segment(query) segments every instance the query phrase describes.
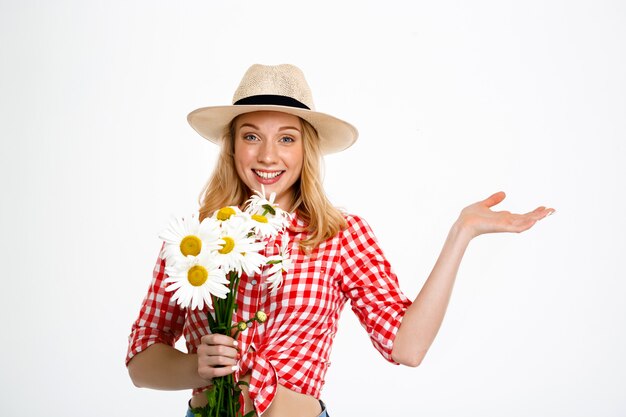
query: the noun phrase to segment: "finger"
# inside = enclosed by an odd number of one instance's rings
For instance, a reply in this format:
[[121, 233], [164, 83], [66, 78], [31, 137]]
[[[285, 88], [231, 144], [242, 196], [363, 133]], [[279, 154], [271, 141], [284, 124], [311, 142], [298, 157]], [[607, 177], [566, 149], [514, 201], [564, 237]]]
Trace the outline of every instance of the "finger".
[[544, 218], [553, 214], [557, 211], [556, 210], [552, 208], [547, 208], [545, 209], [546, 213], [545, 216], [542, 218]]
[[545, 216], [545, 207], [541, 206], [529, 212], [522, 214], [519, 215], [525, 218], [539, 219]]
[[481, 202], [486, 205], [488, 207], [492, 207], [498, 204], [504, 200], [506, 196], [506, 194], [502, 191], [495, 193], [490, 196], [486, 199]]
[[516, 232], [524, 231], [532, 227], [536, 222], [545, 218], [551, 215], [556, 211], [552, 208], [548, 208], [541, 206], [534, 210], [525, 214], [521, 215], [514, 215], [510, 222], [510, 227], [515, 230], [509, 230]]
[[214, 355], [210, 355], [206, 356], [202, 355], [198, 355], [198, 367], [231, 367], [237, 365], [237, 361], [235, 357], [231, 357]]
[[239, 369], [236, 365], [231, 366], [217, 367], [198, 367], [198, 373], [201, 378], [208, 380], [212, 380], [212, 379], [231, 374]]
[[230, 336], [219, 334], [210, 334], [202, 337], [201, 342], [202, 344], [211, 345], [216, 345], [233, 346], [238, 347], [238, 342]]
[[554, 213], [556, 211], [553, 209], [542, 206], [527, 214], [533, 217], [534, 219], [539, 220], [544, 218]]
[[203, 356], [212, 356], [234, 358], [238, 356], [239, 352], [235, 347], [222, 345], [214, 345], [200, 344], [197, 349], [198, 355]]

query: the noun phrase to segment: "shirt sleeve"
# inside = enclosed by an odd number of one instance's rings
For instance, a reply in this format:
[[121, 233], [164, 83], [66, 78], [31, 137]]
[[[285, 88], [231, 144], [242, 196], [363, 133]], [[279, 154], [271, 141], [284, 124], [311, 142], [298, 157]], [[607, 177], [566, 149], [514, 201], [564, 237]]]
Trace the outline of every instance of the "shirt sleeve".
[[387, 360], [396, 364], [391, 355], [395, 338], [405, 312], [412, 302], [400, 291], [397, 277], [385, 257], [370, 227], [364, 220], [354, 216], [347, 216], [348, 227], [343, 232], [341, 251], [341, 263], [343, 275], [342, 284], [342, 290], [350, 300], [352, 309], [367, 332], [374, 346], [383, 356]]
[[165, 271], [165, 259], [163, 246], [156, 262], [153, 273], [153, 278], [147, 294], [142, 304], [138, 318], [133, 324], [129, 338], [129, 344], [126, 359], [126, 365], [138, 353], [157, 343], [167, 344], [173, 346], [182, 333], [185, 319], [185, 310], [179, 307], [171, 298], [173, 293], [165, 291], [163, 280], [167, 278]]

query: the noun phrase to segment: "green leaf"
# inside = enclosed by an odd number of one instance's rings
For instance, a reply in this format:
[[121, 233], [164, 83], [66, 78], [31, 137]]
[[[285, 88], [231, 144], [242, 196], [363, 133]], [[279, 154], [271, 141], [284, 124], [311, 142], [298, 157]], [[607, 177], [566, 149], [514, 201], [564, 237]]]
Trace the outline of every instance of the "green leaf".
[[274, 208], [270, 205], [268, 204], [266, 204], [262, 206], [265, 210], [273, 215], [276, 215], [276, 212]]
[[249, 387], [250, 386], [249, 383], [243, 380], [241, 380], [237, 382], [237, 385], [240, 386], [245, 386]]
[[268, 261], [267, 264], [278, 264], [282, 262], [282, 260], [270, 260], [272, 261]]

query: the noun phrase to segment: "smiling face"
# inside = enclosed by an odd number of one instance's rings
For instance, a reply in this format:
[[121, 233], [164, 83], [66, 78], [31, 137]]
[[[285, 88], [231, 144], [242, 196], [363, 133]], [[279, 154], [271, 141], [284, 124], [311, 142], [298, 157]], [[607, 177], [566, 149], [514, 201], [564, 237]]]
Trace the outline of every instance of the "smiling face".
[[263, 111], [244, 114], [236, 117], [234, 133], [234, 161], [236, 170], [240, 178], [249, 189], [260, 191], [262, 184], [268, 197], [271, 192], [276, 192], [276, 201], [283, 209], [288, 210], [293, 202], [294, 192], [293, 187], [301, 175], [304, 155], [303, 148], [302, 125], [300, 119], [294, 115], [278, 112]]

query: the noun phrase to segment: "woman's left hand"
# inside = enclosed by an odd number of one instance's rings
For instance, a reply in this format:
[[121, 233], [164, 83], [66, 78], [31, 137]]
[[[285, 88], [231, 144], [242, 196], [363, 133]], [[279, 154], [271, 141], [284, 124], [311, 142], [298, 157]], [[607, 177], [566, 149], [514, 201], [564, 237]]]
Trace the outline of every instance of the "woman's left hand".
[[491, 208], [503, 201], [506, 196], [504, 192], [497, 192], [486, 199], [473, 204], [463, 209], [457, 221], [457, 225], [472, 238], [482, 234], [502, 232], [513, 232], [517, 233], [522, 232], [530, 228], [538, 221], [553, 213], [554, 209], [541, 206], [530, 212], [523, 214], [517, 214], [506, 211], [493, 211]]

